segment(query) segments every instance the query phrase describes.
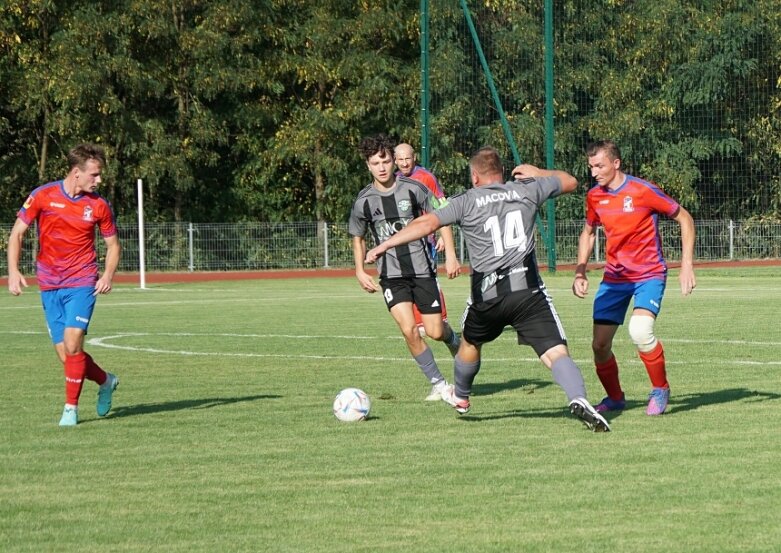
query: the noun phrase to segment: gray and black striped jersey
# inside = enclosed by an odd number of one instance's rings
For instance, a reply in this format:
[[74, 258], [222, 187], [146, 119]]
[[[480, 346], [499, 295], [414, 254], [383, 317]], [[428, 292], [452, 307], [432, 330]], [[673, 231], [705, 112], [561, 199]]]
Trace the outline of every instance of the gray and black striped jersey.
[[541, 177], [505, 183], [499, 183], [475, 187], [448, 199], [448, 204], [434, 212], [442, 225], [459, 224], [467, 246], [472, 273], [471, 277], [472, 299], [475, 303], [495, 298], [511, 292], [542, 286], [535, 255], [534, 225], [538, 209], [547, 199], [560, 195], [561, 183], [559, 177]]
[[[381, 192], [371, 184], [362, 189], [353, 205], [349, 221], [349, 234], [361, 237], [366, 235], [367, 227], [371, 232], [376, 246], [406, 226], [415, 218], [432, 211], [432, 194], [426, 186], [419, 182], [399, 175], [394, 186], [387, 192]], [[377, 259], [378, 272], [381, 278], [427, 278], [436, 276], [436, 265], [425, 237], [407, 244], [391, 248], [382, 256]]]

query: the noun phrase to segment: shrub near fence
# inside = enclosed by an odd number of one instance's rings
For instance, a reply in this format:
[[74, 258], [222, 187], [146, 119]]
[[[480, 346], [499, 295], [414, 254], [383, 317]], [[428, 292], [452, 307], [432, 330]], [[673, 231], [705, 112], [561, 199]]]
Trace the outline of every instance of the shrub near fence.
[[[352, 241], [345, 223], [330, 223], [322, 225], [307, 223], [154, 223], [145, 225], [145, 262], [147, 271], [232, 271], [286, 269], [349, 268], [353, 264]], [[761, 220], [729, 221], [696, 221], [696, 261], [712, 261], [781, 258], [781, 222]], [[558, 264], [570, 264], [576, 262], [578, 239], [582, 226], [582, 221], [558, 221], [556, 227], [556, 258]], [[119, 231], [124, 253], [118, 270], [124, 272], [139, 272], [139, 229], [137, 225], [121, 225]], [[678, 261], [680, 254], [680, 228], [674, 221], [664, 220], [659, 225], [667, 260]], [[34, 270], [34, 245], [31, 239], [33, 232], [28, 232], [21, 262], [24, 274], [32, 274]], [[458, 228], [454, 228], [456, 244], [462, 262], [468, 263], [469, 259]], [[600, 234], [592, 260], [604, 260], [604, 236]], [[545, 243], [537, 236], [538, 260], [544, 264], [548, 258]], [[0, 242], [5, 252], [11, 226], [0, 226]], [[0, 260], [0, 273], [7, 275], [7, 260], [4, 254]], [[99, 252], [102, 256], [102, 240], [98, 240]]]

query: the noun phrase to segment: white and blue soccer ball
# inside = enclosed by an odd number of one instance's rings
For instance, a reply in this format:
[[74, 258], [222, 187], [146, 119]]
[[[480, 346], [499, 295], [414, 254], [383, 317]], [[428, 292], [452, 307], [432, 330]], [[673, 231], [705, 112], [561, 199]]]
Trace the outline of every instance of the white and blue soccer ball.
[[366, 419], [369, 414], [371, 407], [371, 401], [368, 395], [363, 391], [357, 388], [345, 388], [337, 394], [333, 404], [333, 412], [336, 418], [344, 422], [354, 422]]

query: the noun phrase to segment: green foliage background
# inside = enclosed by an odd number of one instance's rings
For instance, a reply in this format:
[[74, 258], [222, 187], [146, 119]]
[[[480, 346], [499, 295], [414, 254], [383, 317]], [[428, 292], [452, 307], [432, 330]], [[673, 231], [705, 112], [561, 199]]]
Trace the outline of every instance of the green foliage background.
[[[420, 93], [419, 1], [367, 2], [348, 0], [258, 0], [254, 2], [175, 0], [5, 0], [0, 6], [0, 213], [9, 222], [31, 188], [64, 175], [64, 153], [78, 141], [103, 143], [110, 156], [103, 190], [121, 219], [134, 219], [136, 178], [145, 179], [145, 210], [150, 221], [236, 222], [241, 221], [344, 221], [355, 195], [367, 178], [355, 145], [363, 135], [382, 131], [417, 144], [420, 133], [419, 104]], [[781, 214], [781, 138], [780, 128], [781, 4], [780, 0], [595, 0], [555, 1], [555, 164], [589, 181], [582, 149], [590, 139], [613, 138], [622, 146], [627, 170], [660, 183], [698, 217], [778, 219]], [[431, 164], [449, 194], [466, 186], [466, 159], [475, 148], [490, 142], [509, 155], [458, 1], [431, 0]], [[528, 0], [486, 0], [468, 3], [524, 162], [545, 164], [543, 2]], [[559, 218], [581, 218], [583, 197], [575, 195], [557, 202]]]

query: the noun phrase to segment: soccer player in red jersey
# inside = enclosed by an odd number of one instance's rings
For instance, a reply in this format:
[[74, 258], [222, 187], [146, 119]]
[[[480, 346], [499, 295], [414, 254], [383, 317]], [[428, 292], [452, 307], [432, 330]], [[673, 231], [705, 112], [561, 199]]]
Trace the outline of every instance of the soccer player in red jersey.
[[[441, 200], [445, 198], [445, 194], [436, 177], [432, 172], [417, 164], [417, 157], [412, 145], [405, 143], [400, 143], [394, 149], [394, 160], [398, 170], [397, 175], [402, 175], [422, 183], [429, 189], [436, 200]], [[433, 234], [428, 238], [430, 245], [433, 259], [437, 259], [437, 253], [445, 250], [445, 240]], [[419, 310], [413, 304], [413, 310], [416, 324], [421, 335], [426, 335]], [[442, 308], [442, 320], [448, 324], [447, 310], [444, 296], [440, 287], [440, 300]], [[455, 257], [455, 251], [446, 253]]]
[[654, 333], [655, 320], [659, 313], [666, 284], [667, 265], [663, 256], [658, 226], [659, 215], [673, 219], [680, 225], [682, 248], [679, 282], [682, 295], [689, 295], [696, 286], [693, 264], [695, 230], [692, 217], [686, 210], [654, 184], [622, 172], [620, 152], [616, 144], [609, 140], [590, 143], [587, 153], [590, 170], [597, 183], [587, 194], [585, 224], [579, 239], [578, 256], [572, 292], [582, 299], [588, 291], [587, 262], [594, 248], [596, 226], [603, 226], [606, 237], [606, 261], [603, 278], [594, 300], [592, 346], [597, 374], [608, 395], [595, 408], [601, 412], [624, 409], [625, 395], [620, 385], [617, 362], [612, 350], [612, 342], [619, 325], [623, 324], [630, 301], [634, 300], [628, 331], [650, 378], [652, 388], [646, 413], [650, 415], [662, 415], [666, 410], [670, 393], [666, 372], [664, 349]]
[[[114, 217], [109, 203], [96, 192], [101, 180], [101, 172], [105, 164], [105, 153], [99, 145], [80, 144], [68, 153], [69, 172], [64, 179], [40, 186], [31, 193], [18, 213], [8, 242], [8, 288], [11, 295], [20, 295], [27, 283], [18, 266], [25, 232], [33, 222], [37, 222], [39, 245], [36, 263], [36, 274], [48, 329], [56, 352], [64, 367], [65, 381], [65, 405], [59, 426], [75, 426], [78, 422], [78, 402], [85, 377], [99, 384], [97, 407], [97, 416], [105, 416], [111, 408], [112, 396], [119, 382], [116, 376], [103, 370], [83, 349], [83, 342], [96, 302], [96, 294], [108, 294], [112, 288], [112, 280], [119, 262], [121, 250]], [[99, 276], [94, 231], [97, 226], [106, 244], [105, 271]]]

